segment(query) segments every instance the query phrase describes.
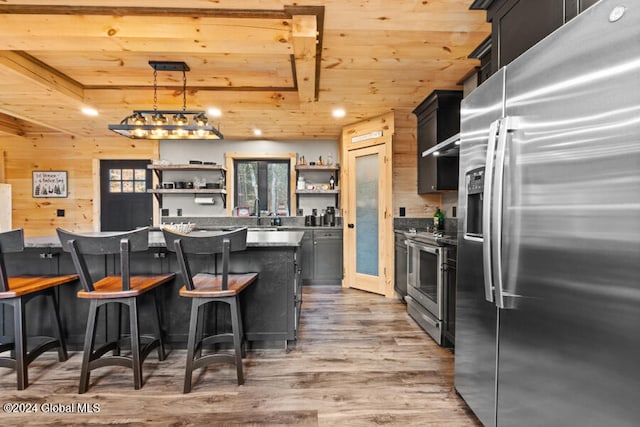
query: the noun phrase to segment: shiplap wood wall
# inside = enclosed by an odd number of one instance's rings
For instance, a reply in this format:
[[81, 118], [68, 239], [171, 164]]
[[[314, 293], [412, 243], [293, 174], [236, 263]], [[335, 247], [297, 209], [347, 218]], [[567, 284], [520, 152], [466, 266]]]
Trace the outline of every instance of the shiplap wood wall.
[[442, 198], [440, 194], [421, 195], [417, 193], [417, 119], [410, 109], [395, 111], [395, 134], [393, 142], [393, 217], [399, 217], [399, 207], [405, 207], [407, 217], [432, 217], [437, 206], [442, 206]]
[[[28, 138], [16, 136], [0, 136], [0, 152], [5, 151], [5, 168], [6, 182], [12, 186], [12, 228], [24, 228], [26, 236], [54, 235], [56, 226], [78, 231], [90, 231], [94, 229], [94, 199], [95, 183], [98, 178], [94, 175], [94, 159], [151, 159], [158, 158], [158, 146], [156, 141], [145, 141], [133, 142], [121, 136], [83, 139], [60, 135], [47, 134]], [[68, 198], [32, 198], [32, 171], [63, 170], [68, 171]], [[56, 216], [58, 209], [65, 209], [65, 217]]]

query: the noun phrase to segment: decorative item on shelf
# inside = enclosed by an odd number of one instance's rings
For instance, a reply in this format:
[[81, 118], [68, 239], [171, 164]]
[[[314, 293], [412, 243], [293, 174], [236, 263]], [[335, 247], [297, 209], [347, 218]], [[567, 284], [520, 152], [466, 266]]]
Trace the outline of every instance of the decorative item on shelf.
[[195, 176], [194, 181], [195, 188], [199, 189], [203, 189], [206, 188], [206, 179], [203, 177], [196, 177]]
[[324, 163], [322, 157], [323, 156], [319, 156], [319, 158], [317, 164], [317, 165], [321, 166], [325, 164]]
[[[134, 110], [132, 115], [126, 117], [118, 124], [108, 124], [108, 129], [126, 137], [134, 139], [193, 139], [197, 140], [208, 139], [223, 139], [223, 134], [209, 123], [204, 111], [186, 110], [186, 100], [187, 86], [186, 71], [190, 70], [187, 64], [183, 62], [163, 61], [149, 61], [149, 65], [154, 69], [153, 78], [153, 110]], [[159, 110], [157, 106], [157, 71], [182, 71], [183, 79], [183, 110]]]
[[335, 180], [333, 175], [332, 173], [329, 179], [329, 189], [334, 190], [335, 188]]
[[326, 163], [328, 166], [332, 166], [333, 164], [333, 156], [330, 152], [327, 157]]
[[306, 161], [304, 156], [300, 156], [298, 161], [298, 165], [306, 165]]
[[248, 207], [236, 207], [235, 210], [235, 216], [242, 217], [246, 217], [250, 216], [251, 211], [250, 210]]

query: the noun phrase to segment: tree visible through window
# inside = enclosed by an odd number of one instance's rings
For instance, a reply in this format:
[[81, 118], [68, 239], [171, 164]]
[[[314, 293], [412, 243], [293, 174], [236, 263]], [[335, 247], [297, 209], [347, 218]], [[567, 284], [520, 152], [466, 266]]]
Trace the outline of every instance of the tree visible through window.
[[256, 200], [259, 200], [259, 209], [265, 214], [289, 215], [290, 210], [289, 189], [289, 172], [290, 166], [288, 160], [270, 160], [248, 159], [246, 160], [234, 160], [235, 178], [235, 196], [236, 206], [250, 208], [252, 215], [256, 215], [255, 206]]

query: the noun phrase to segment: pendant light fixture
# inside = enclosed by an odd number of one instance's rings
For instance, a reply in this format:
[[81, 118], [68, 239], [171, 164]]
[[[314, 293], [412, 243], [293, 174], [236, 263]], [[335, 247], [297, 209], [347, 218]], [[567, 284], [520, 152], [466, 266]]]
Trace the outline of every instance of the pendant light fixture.
[[[223, 135], [215, 127], [210, 124], [204, 111], [190, 111], [186, 109], [186, 91], [187, 85], [186, 72], [190, 70], [187, 64], [183, 62], [159, 61], [149, 61], [149, 65], [154, 69], [153, 92], [153, 110], [134, 110], [132, 114], [123, 119], [119, 124], [108, 125], [109, 129], [121, 135], [134, 139], [193, 139], [197, 140], [208, 139], [223, 139]], [[183, 77], [183, 110], [159, 110], [157, 104], [157, 71], [182, 71]]]

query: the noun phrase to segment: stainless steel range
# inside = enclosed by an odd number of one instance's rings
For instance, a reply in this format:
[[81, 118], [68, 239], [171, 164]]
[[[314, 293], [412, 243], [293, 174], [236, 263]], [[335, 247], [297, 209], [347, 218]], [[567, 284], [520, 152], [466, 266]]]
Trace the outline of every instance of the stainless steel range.
[[426, 232], [407, 232], [406, 236], [407, 256], [407, 294], [406, 298], [408, 314], [440, 345], [444, 345], [444, 322], [446, 318], [447, 272], [447, 257], [449, 249], [445, 243], [442, 235], [436, 235]]

